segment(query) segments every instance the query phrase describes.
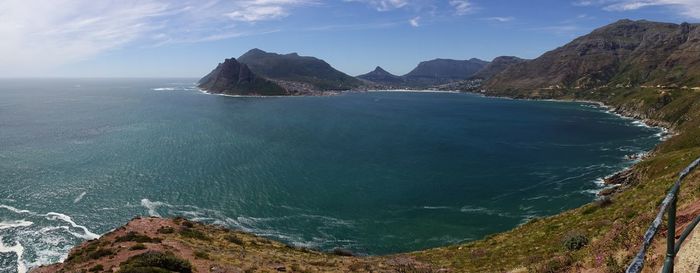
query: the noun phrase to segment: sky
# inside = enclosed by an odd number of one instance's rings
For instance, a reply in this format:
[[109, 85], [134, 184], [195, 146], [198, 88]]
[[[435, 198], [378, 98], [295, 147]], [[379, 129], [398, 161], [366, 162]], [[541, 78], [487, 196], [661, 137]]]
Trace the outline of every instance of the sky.
[[406, 74], [421, 61], [437, 58], [463, 59], [478, 58], [489, 61], [495, 57], [505, 55], [534, 58], [596, 28], [626, 18], [678, 23], [685, 22], [700, 22], [700, 0], [364, 0], [43, 0], [0, 0], [0, 77], [202, 77], [225, 58], [236, 57], [253, 48], [280, 53], [294, 52], [323, 59], [336, 68], [351, 75], [363, 74], [379, 66], [397, 75]]

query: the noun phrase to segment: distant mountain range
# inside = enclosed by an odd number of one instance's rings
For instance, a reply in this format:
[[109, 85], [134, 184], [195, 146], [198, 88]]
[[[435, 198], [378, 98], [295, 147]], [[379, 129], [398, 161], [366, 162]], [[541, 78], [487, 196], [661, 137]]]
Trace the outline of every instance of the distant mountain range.
[[294, 53], [284, 55], [253, 49], [239, 57], [237, 61], [245, 65], [236, 64], [235, 59], [228, 59], [200, 81], [200, 87], [213, 92], [237, 94], [284, 95], [316, 94], [323, 91], [408, 88], [413, 89], [426, 89], [430, 88], [468, 91], [489, 90], [494, 92], [520, 90], [589, 90], [604, 87], [616, 88], [641, 86], [696, 87], [700, 84], [700, 24], [679, 24], [624, 20], [620, 20], [576, 39], [535, 59], [526, 60], [511, 56], [498, 57], [489, 62], [474, 58], [466, 60], [436, 59], [419, 63], [413, 70], [402, 76], [394, 75], [379, 67], [373, 71], [356, 77], [352, 77], [335, 69], [323, 60]]
[[[324, 61], [313, 57], [300, 56], [296, 53], [284, 54], [269, 53], [259, 49], [252, 49], [239, 57], [237, 61], [233, 59], [228, 59], [199, 81], [199, 87], [209, 92], [242, 95], [310, 95], [324, 91], [347, 90], [356, 89], [363, 86], [363, 82], [358, 79], [336, 70]], [[234, 71], [238, 69], [245, 69], [245, 73], [239, 73], [243, 75], [250, 75], [258, 81], [248, 83], [247, 78], [239, 79], [232, 73], [221, 73], [221, 71]], [[254, 88], [264, 88], [255, 92]]]
[[403, 76], [406, 80], [408, 86], [421, 87], [429, 87], [456, 81], [468, 79], [489, 64], [489, 62], [474, 58], [468, 60], [436, 59], [419, 63], [418, 66], [407, 74]]
[[388, 72], [381, 67], [377, 66], [373, 71], [356, 77], [358, 78], [372, 82], [392, 86], [403, 86], [406, 84], [406, 80], [402, 77], [394, 75]]
[[512, 56], [501, 56], [496, 58], [495, 58], [481, 69], [470, 77], [470, 79], [477, 79], [486, 80], [491, 78], [495, 75], [503, 71], [512, 65], [524, 62], [527, 60]]

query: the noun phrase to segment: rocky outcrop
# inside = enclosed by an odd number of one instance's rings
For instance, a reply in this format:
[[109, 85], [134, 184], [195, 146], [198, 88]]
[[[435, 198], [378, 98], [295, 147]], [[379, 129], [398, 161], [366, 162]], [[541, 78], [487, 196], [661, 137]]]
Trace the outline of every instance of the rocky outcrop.
[[249, 69], [247, 65], [239, 63], [236, 59], [230, 58], [219, 64], [215, 69], [200, 80], [198, 87], [208, 92], [213, 93], [235, 95], [284, 95], [288, 94], [284, 88], [273, 82], [258, 76]]

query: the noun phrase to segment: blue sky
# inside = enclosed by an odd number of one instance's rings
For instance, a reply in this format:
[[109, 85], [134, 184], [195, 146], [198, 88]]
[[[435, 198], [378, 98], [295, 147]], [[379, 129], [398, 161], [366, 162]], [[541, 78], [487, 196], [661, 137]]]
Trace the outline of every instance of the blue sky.
[[2, 0], [0, 7], [0, 77], [201, 77], [225, 58], [238, 56], [252, 48], [281, 53], [297, 52], [322, 58], [338, 69], [352, 75], [368, 72], [378, 65], [395, 74], [406, 74], [420, 61], [438, 58], [468, 59], [474, 57], [488, 60], [501, 55], [513, 55], [525, 58], [534, 58], [600, 26], [625, 18], [681, 23], [700, 21], [700, 0], [440, 0], [184, 0], [180, 1], [148, 0], [99, 1], [91, 0]]

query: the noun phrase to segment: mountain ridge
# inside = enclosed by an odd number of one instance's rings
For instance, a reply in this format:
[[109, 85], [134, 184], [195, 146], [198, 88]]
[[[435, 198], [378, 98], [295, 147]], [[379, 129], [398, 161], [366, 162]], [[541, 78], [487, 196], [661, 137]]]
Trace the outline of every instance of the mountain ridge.
[[320, 91], [333, 90], [349, 90], [362, 86], [362, 82], [357, 79], [337, 70], [323, 60], [309, 56], [301, 56], [297, 53], [281, 54], [268, 52], [255, 48], [245, 53], [238, 58], [239, 61], [249, 66], [252, 71], [268, 79], [302, 83], [310, 85]]
[[567, 89], [579, 89], [583, 90], [609, 86], [626, 87], [649, 85], [700, 85], [700, 28], [698, 24], [678, 24], [647, 21], [620, 20], [612, 24], [601, 27], [562, 46], [543, 54], [537, 58], [511, 66], [497, 74], [484, 84], [485, 89], [499, 90]]

